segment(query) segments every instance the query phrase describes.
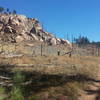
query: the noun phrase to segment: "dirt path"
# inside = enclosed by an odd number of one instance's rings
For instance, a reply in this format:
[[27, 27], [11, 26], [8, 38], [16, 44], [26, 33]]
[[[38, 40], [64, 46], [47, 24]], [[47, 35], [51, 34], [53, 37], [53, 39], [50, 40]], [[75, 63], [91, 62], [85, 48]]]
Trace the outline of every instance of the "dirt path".
[[92, 82], [94, 83], [89, 84], [88, 88], [85, 90], [81, 91], [81, 97], [80, 95], [79, 100], [100, 100], [100, 71], [99, 71], [96, 78], [97, 82]]

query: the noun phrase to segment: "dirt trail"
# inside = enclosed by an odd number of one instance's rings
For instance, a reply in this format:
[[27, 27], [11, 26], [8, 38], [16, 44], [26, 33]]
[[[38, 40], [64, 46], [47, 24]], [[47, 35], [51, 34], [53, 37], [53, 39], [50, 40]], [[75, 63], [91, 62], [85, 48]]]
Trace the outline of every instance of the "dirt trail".
[[[80, 95], [81, 95], [79, 98], [79, 100], [100, 100], [100, 70], [97, 74], [97, 76], [95, 80], [96, 80], [96, 82], [92, 82], [91, 85], [90, 83], [87, 89], [82, 91]], [[98, 68], [98, 70], [99, 70], [99, 69]]]

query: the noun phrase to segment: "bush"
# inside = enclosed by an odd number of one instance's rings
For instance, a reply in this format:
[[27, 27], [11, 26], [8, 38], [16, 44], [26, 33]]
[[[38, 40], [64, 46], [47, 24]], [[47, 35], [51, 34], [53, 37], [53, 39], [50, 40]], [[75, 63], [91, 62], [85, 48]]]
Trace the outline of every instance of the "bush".
[[16, 87], [13, 87], [11, 92], [11, 96], [10, 100], [24, 100], [24, 97], [20, 88]]
[[2, 87], [0, 87], [0, 100], [4, 100], [6, 98], [5, 89]]
[[23, 91], [23, 90], [21, 85], [24, 80], [24, 76], [20, 73], [22, 72], [16, 72], [16, 74], [15, 74], [13, 79], [14, 83], [14, 87], [13, 85], [10, 95], [10, 100], [24, 100]]
[[21, 72], [16, 72], [16, 73], [13, 78], [14, 85], [17, 87], [21, 87], [21, 85], [24, 81], [25, 78], [24, 75], [23, 76]]

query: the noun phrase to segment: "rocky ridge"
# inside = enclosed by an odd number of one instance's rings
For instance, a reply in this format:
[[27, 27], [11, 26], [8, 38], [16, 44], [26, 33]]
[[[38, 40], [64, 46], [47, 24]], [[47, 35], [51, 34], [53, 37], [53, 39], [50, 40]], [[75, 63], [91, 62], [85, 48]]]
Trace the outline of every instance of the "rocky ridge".
[[0, 41], [9, 42], [7, 41], [12, 42], [20, 42], [30, 40], [36, 40], [34, 41], [44, 42], [52, 45], [63, 44], [71, 45], [71, 43], [67, 40], [56, 38], [51, 34], [47, 32], [44, 31], [44, 30], [37, 19], [31, 18], [27, 18], [27, 17], [23, 15], [5, 14], [0, 14]]

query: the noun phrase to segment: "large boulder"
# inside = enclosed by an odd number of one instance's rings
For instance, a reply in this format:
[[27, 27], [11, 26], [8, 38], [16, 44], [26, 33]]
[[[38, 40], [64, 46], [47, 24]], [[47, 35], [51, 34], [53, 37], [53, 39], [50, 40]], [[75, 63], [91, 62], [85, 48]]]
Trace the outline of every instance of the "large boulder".
[[28, 35], [28, 33], [22, 32], [21, 35], [24, 39], [25, 40], [31, 40], [31, 36]]
[[8, 26], [7, 25], [4, 29], [4, 32], [7, 33], [12, 33], [12, 27]]
[[16, 42], [18, 43], [23, 41], [24, 39], [22, 36], [18, 35], [15, 39]]
[[31, 34], [33, 39], [37, 41], [39, 40], [37, 36], [35, 34]]
[[56, 38], [51, 38], [50, 41], [51, 46], [52, 45], [56, 45], [57, 43]]
[[0, 32], [3, 28], [3, 24], [0, 24]]

